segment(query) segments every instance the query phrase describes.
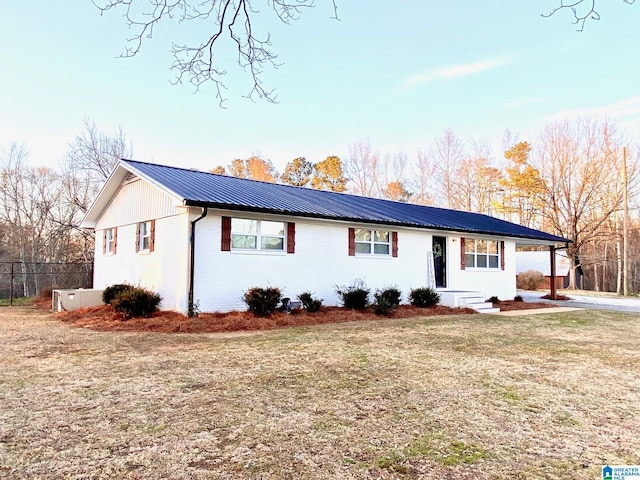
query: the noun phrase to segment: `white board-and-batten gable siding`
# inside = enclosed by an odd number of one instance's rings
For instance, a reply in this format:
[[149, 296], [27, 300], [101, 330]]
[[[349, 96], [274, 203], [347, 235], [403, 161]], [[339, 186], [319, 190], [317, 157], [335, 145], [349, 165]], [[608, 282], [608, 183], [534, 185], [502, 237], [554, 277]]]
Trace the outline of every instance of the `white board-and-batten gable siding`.
[[96, 223], [96, 230], [135, 223], [142, 221], [187, 213], [180, 200], [170, 195], [146, 181], [139, 178], [124, 181], [119, 189], [100, 216]]
[[[183, 207], [181, 201], [142, 179], [124, 182], [97, 220], [95, 230], [95, 255], [94, 284], [95, 288], [101, 288], [118, 283], [127, 283], [147, 288], [160, 294], [162, 298], [161, 309], [184, 311], [187, 301], [187, 277], [190, 227], [188, 209]], [[139, 222], [145, 222], [154, 220], [154, 251], [136, 251], [137, 231]], [[103, 253], [104, 229], [117, 228], [116, 254]]]

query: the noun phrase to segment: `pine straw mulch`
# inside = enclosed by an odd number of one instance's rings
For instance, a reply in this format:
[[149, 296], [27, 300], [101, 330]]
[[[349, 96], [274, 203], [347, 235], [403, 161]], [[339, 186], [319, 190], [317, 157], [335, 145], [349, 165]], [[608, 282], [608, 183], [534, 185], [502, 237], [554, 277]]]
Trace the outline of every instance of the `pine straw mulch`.
[[[314, 325], [332, 323], [353, 322], [384, 318], [404, 318], [459, 314], [475, 314], [474, 310], [467, 308], [453, 308], [440, 305], [428, 308], [419, 308], [408, 305], [402, 305], [385, 316], [378, 316], [370, 309], [362, 311], [351, 310], [340, 307], [324, 307], [318, 313], [309, 313], [304, 310], [298, 310], [291, 313], [277, 312], [267, 318], [259, 318], [246, 311], [236, 311], [225, 313], [201, 313], [196, 317], [187, 317], [179, 313], [170, 311], [161, 311], [148, 318], [135, 318], [127, 320], [110, 306], [87, 307], [56, 314], [56, 318], [76, 326], [102, 331], [130, 331], [199, 333], [265, 330], [285, 327]], [[497, 305], [502, 311], [548, 307], [552, 305], [540, 302], [532, 303], [509, 301], [502, 301]]]

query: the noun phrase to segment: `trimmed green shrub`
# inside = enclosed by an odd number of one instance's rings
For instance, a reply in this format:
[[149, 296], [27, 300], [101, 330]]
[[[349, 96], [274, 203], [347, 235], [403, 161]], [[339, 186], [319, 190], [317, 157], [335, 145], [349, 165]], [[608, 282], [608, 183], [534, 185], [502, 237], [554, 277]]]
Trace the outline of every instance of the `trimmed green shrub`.
[[421, 308], [425, 308], [437, 305], [440, 300], [440, 296], [434, 289], [427, 287], [419, 288], [410, 290], [409, 298], [410, 304], [417, 307]]
[[162, 299], [160, 295], [154, 292], [138, 287], [127, 286], [129, 287], [121, 291], [111, 300], [111, 304], [116, 311], [123, 313], [126, 319], [144, 317], [149, 317], [157, 310]]
[[387, 315], [391, 311], [400, 305], [401, 297], [401, 291], [396, 287], [389, 287], [383, 290], [377, 290], [374, 296], [374, 310], [377, 315]]
[[115, 284], [105, 288], [102, 294], [102, 302], [109, 305], [113, 303], [111, 302], [122, 292], [134, 288], [132, 285], [126, 284]]
[[319, 311], [322, 305], [322, 300], [314, 298], [312, 292], [304, 292], [299, 294], [297, 298], [301, 303], [303, 308], [310, 313], [315, 313]]
[[343, 306], [348, 309], [361, 310], [365, 309], [369, 304], [369, 295], [370, 291], [362, 281], [359, 281], [350, 286], [336, 286], [336, 292], [342, 299]]
[[520, 295], [516, 295], [513, 300], [515, 302], [523, 302], [524, 300], [522, 296]]
[[494, 304], [498, 304], [500, 303], [500, 299], [496, 296], [492, 296], [486, 300], [486, 302]]
[[259, 287], [253, 287], [246, 291], [243, 297], [243, 301], [248, 305], [248, 311], [259, 317], [267, 317], [276, 311], [277, 307], [280, 302], [282, 297], [280, 289], [276, 287], [261, 288]]

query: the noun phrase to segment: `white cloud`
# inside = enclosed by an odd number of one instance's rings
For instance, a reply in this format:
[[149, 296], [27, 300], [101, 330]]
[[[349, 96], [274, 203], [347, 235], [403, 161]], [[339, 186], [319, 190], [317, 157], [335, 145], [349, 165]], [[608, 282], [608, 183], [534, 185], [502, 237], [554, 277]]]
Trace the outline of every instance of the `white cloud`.
[[640, 96], [635, 96], [623, 100], [598, 107], [568, 110], [555, 113], [546, 118], [548, 120], [555, 120], [569, 118], [573, 118], [589, 116], [604, 116], [616, 119], [623, 119], [629, 117], [640, 116]]
[[514, 57], [501, 57], [467, 64], [453, 65], [438, 67], [425, 72], [412, 75], [405, 80], [402, 85], [402, 90], [408, 90], [420, 85], [425, 84], [438, 79], [450, 79], [469, 76], [498, 67], [514, 63], [517, 61]]

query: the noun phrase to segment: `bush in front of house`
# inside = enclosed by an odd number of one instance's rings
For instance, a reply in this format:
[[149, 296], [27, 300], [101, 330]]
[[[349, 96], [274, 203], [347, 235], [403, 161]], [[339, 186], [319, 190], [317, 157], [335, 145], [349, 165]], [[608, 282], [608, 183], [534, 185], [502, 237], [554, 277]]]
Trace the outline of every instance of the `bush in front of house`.
[[401, 299], [401, 291], [395, 286], [393, 287], [388, 287], [382, 290], [377, 290], [374, 296], [374, 310], [377, 315], [386, 315], [399, 306]]
[[276, 311], [278, 305], [282, 299], [282, 295], [280, 289], [276, 287], [261, 288], [259, 287], [253, 287], [246, 291], [243, 296], [243, 300], [247, 305], [250, 312], [259, 317], [267, 317]]
[[105, 288], [102, 294], [102, 302], [108, 305], [111, 305], [113, 300], [121, 293], [134, 287], [128, 284], [115, 284], [109, 286]]
[[410, 305], [421, 308], [426, 308], [434, 306], [438, 304], [440, 300], [440, 296], [433, 288], [425, 287], [420, 288], [416, 288], [411, 290], [409, 296]]
[[537, 290], [542, 285], [544, 281], [544, 277], [543, 273], [535, 270], [528, 270], [523, 272], [522, 272], [517, 275], [517, 288], [527, 290]]
[[344, 307], [348, 309], [363, 310], [369, 305], [369, 295], [370, 291], [362, 280], [357, 280], [353, 285], [347, 286], [336, 286], [336, 292], [341, 299]]
[[320, 299], [314, 298], [312, 292], [304, 292], [299, 294], [297, 298], [301, 302], [302, 306], [307, 312], [311, 313], [315, 313], [319, 311], [322, 305], [322, 300]]
[[158, 307], [162, 299], [160, 295], [149, 290], [139, 287], [127, 286], [127, 288], [122, 290], [113, 297], [110, 303], [115, 310], [125, 315], [125, 319], [145, 317], [149, 317], [158, 310]]

